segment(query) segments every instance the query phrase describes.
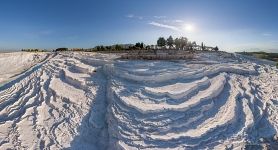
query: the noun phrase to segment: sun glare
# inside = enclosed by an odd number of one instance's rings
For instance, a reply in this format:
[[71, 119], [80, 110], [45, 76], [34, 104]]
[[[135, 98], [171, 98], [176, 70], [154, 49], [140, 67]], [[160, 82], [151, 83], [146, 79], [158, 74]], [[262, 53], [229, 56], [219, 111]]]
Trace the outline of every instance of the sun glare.
[[193, 32], [195, 29], [194, 25], [190, 24], [185, 24], [183, 28], [185, 30], [183, 31], [189, 32]]

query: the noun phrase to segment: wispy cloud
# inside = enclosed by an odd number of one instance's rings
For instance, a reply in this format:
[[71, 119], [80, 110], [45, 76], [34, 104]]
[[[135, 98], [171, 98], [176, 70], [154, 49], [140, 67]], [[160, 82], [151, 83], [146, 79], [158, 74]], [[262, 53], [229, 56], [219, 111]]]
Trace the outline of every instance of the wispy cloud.
[[133, 14], [129, 14], [125, 16], [128, 18], [135, 19], [139, 19], [140, 20], [144, 19], [144, 17], [135, 15]]
[[134, 14], [129, 14], [125, 16], [128, 18], [134, 18]]
[[156, 22], [153, 21], [148, 24], [158, 27], [170, 29], [176, 31], [180, 31], [180, 29], [178, 27], [170, 25], [164, 24], [163, 24]]
[[185, 21], [181, 20], [174, 20], [174, 22], [179, 23], [183, 23]]
[[137, 16], [138, 19], [142, 20], [144, 18], [141, 16]]
[[161, 21], [165, 23], [176, 24], [180, 24], [185, 23], [185, 21], [180, 19], [164, 19]]
[[268, 36], [272, 36], [272, 34], [270, 33], [264, 33], [261, 35], [268, 37]]
[[157, 19], [162, 19], [166, 18], [166, 16], [152, 16]]

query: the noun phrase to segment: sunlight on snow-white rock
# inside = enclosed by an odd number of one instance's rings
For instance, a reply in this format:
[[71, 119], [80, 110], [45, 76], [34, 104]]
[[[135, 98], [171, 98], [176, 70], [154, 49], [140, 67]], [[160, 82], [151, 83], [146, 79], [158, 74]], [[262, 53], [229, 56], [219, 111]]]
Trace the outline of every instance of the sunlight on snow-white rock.
[[[263, 64], [254, 59], [245, 58], [239, 55], [224, 53], [196, 53], [195, 60], [179, 61], [157, 61], [119, 60], [117, 55], [92, 53], [67, 53], [63, 53], [35, 56], [31, 55], [26, 56], [26, 63], [19, 64], [15, 71], [5, 69], [12, 67], [15, 63], [6, 63], [0, 55], [0, 63], [6, 65], [0, 69], [5, 71], [8, 76], [1, 74], [1, 80], [10, 81], [0, 87], [0, 149], [62, 149], [66, 148], [75, 149], [212, 149], [235, 148], [248, 148], [248, 145], [259, 145], [263, 144], [274, 145], [278, 142], [274, 140], [278, 130], [277, 116], [278, 112], [278, 69], [268, 64]], [[6, 58], [15, 61], [23, 56], [16, 54]], [[11, 79], [10, 77], [26, 69], [26, 66], [30, 68], [22, 74]], [[40, 63], [31, 68], [30, 67], [39, 62]]]

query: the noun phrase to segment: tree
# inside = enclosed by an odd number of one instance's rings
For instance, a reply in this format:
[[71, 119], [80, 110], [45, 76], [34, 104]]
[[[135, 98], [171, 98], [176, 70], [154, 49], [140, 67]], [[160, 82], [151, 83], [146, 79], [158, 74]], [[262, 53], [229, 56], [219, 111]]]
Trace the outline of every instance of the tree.
[[140, 43], [140, 49], [143, 49], [144, 47], [144, 43], [142, 43], [144, 42]]
[[118, 44], [115, 45], [115, 50], [122, 50], [122, 46]]
[[140, 48], [141, 46], [141, 45], [138, 41], [135, 45], [136, 48]]
[[98, 51], [100, 51], [100, 46], [96, 46], [95, 49]]
[[176, 38], [174, 41], [174, 42], [176, 49], [180, 49], [181, 47], [181, 42], [179, 38]]
[[144, 43], [143, 42], [139, 43], [141, 42], [137, 42], [135, 45], [135, 48], [138, 49], [143, 49], [144, 47]]
[[104, 46], [102, 45], [101, 44], [100, 49], [101, 51], [105, 51], [106, 50]]
[[192, 45], [195, 46], [197, 45], [195, 40], [194, 42], [193, 40]]
[[166, 39], [165, 41], [164, 37], [159, 37], [159, 39], [157, 41], [157, 45], [160, 47], [164, 47], [166, 44]]
[[105, 49], [110, 50], [113, 48], [110, 46], [105, 46]]
[[219, 48], [216, 46], [216, 47], [212, 49], [215, 51], [219, 51]]
[[188, 39], [185, 37], [179, 37], [181, 38], [177, 38], [174, 40], [174, 44], [177, 49], [185, 49], [188, 43]]
[[56, 51], [68, 51], [68, 48], [57, 48]]
[[185, 37], [181, 37], [180, 39], [181, 49], [183, 49], [187, 46], [188, 42], [188, 39]]
[[201, 50], [205, 51], [203, 50], [205, 50], [204, 46], [205, 47], [202, 41], [201, 46]]
[[190, 42], [188, 42], [187, 45], [187, 49], [191, 51], [193, 51], [193, 44]]
[[169, 37], [166, 42], [168, 43], [166, 44], [170, 47], [168, 48], [172, 48], [174, 43], [174, 41], [172, 37], [173, 36], [169, 36]]

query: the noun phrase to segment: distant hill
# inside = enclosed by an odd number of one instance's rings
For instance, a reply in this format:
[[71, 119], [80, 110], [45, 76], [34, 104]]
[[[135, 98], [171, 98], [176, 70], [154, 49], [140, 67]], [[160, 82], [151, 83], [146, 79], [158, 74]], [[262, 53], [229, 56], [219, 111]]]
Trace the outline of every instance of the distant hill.
[[[249, 49], [244, 49], [244, 52], [263, 52], [270, 53], [274, 53], [278, 52], [278, 49], [273, 49], [275, 48], [270, 49], [266, 49], [256, 48], [251, 48]], [[237, 50], [238, 52], [242, 51], [242, 49], [240, 50], [241, 49]]]
[[9, 52], [18, 52], [20, 50], [8, 49], [0, 49], [0, 53], [3, 53], [6, 52], [4, 53]]
[[237, 53], [245, 55], [253, 56], [257, 58], [270, 60], [273, 61], [278, 62], [278, 53], [270, 53], [262, 51], [258, 51], [260, 52], [237, 52]]

